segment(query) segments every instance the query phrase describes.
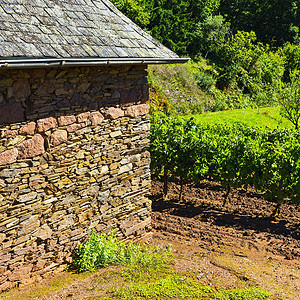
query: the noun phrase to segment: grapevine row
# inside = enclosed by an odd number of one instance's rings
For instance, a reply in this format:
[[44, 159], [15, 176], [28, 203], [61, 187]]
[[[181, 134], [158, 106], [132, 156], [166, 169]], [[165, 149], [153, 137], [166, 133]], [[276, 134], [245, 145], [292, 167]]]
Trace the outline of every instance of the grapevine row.
[[156, 115], [152, 118], [151, 137], [151, 145], [150, 149], [152, 160], [151, 166], [153, 175], [164, 179], [164, 194], [167, 194], [168, 181], [171, 176], [179, 177], [181, 181], [186, 180], [197, 182], [209, 179], [220, 183], [227, 190], [225, 201], [232, 187], [238, 188], [251, 186], [262, 193], [265, 198], [278, 203], [278, 209], [285, 199], [289, 199], [294, 203], [300, 203], [300, 132], [284, 129], [273, 129], [247, 126], [239, 124], [233, 125], [198, 125], [193, 118], [186, 120], [170, 117]]

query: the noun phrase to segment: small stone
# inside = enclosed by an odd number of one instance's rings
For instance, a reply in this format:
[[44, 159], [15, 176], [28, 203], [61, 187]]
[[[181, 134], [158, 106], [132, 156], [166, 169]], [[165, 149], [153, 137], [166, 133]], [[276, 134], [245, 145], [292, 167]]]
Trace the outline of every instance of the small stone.
[[4, 233], [0, 233], [0, 242], [1, 244], [4, 239], [5, 241], [6, 235]]
[[58, 130], [54, 132], [53, 132], [50, 137], [50, 145], [52, 146], [56, 146], [62, 143], [67, 142], [68, 138], [68, 134], [66, 130]]
[[82, 82], [77, 86], [76, 91], [78, 93], [85, 93], [90, 86], [92, 84], [89, 82]]
[[62, 116], [58, 118], [58, 122], [59, 126], [63, 126], [70, 125], [76, 122], [76, 117], [72, 115], [68, 116]]
[[32, 158], [34, 157], [42, 154], [45, 153], [44, 142], [44, 138], [39, 134], [35, 134], [32, 139], [26, 140], [19, 145], [18, 144], [19, 157], [22, 158]]
[[37, 121], [37, 128], [38, 132], [44, 132], [50, 129], [52, 129], [58, 127], [58, 125], [57, 120], [53, 117], [49, 117], [47, 118], [41, 119]]
[[113, 131], [115, 132], [111, 132], [110, 135], [113, 139], [114, 138], [122, 135], [122, 132], [120, 131]]
[[123, 110], [118, 108], [111, 107], [107, 109], [104, 113], [105, 117], [109, 119], [116, 119], [120, 117], [123, 117], [124, 116], [124, 112]]
[[89, 116], [89, 120], [90, 119], [93, 126], [95, 126], [101, 124], [104, 119], [103, 115], [99, 112], [97, 110], [96, 112], [92, 112]]
[[16, 148], [12, 148], [14, 149], [7, 150], [1, 153], [0, 154], [0, 165], [5, 165], [10, 164], [16, 162], [18, 155], [18, 150]]
[[109, 169], [110, 168], [106, 165], [104, 165], [101, 169], [101, 170], [100, 174], [104, 174], [108, 173]]
[[19, 131], [19, 134], [30, 135], [34, 135], [36, 126], [35, 122], [31, 122], [27, 124], [22, 126]]
[[18, 200], [18, 201], [22, 203], [25, 202], [31, 201], [35, 199], [37, 196], [38, 195], [37, 192], [30, 192], [32, 193], [27, 193], [23, 195], [20, 196]]
[[14, 146], [23, 142], [26, 138], [27, 137], [20, 135], [15, 136], [13, 139], [11, 139], [7, 145], [8, 146]]
[[47, 225], [46, 224], [41, 227], [40, 227], [36, 233], [34, 233], [34, 236], [43, 240], [45, 240], [51, 238], [52, 234], [52, 232], [51, 228]]
[[118, 174], [120, 174], [131, 171], [133, 167], [132, 163], [125, 165], [120, 167]]

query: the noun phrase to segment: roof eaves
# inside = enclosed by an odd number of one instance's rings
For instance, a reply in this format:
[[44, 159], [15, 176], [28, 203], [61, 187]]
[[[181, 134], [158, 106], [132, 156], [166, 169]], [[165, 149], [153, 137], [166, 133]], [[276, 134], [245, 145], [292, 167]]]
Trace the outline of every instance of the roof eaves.
[[8, 58], [6, 59], [0, 58], [0, 68], [42, 68], [49, 67], [86, 66], [109, 65], [117, 65], [140, 64], [171, 64], [184, 63], [191, 59], [189, 58], [146, 58], [140, 57], [142, 58], [58, 58], [21, 58]]

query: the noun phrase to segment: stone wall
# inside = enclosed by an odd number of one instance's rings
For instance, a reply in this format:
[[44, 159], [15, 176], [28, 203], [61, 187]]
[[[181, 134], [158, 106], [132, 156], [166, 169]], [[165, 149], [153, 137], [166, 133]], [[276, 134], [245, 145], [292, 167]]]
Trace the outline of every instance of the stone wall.
[[145, 68], [140, 66], [128, 67], [100, 67], [12, 70], [0, 70], [0, 290], [4, 290], [20, 284], [28, 284], [52, 272], [62, 270], [71, 260], [72, 251], [79, 241], [83, 241], [93, 228], [99, 232], [115, 230], [116, 235], [124, 239], [137, 239], [146, 235], [150, 230], [150, 216], [151, 204], [147, 197], [150, 185], [150, 159], [148, 149], [149, 124], [147, 99], [148, 91]]

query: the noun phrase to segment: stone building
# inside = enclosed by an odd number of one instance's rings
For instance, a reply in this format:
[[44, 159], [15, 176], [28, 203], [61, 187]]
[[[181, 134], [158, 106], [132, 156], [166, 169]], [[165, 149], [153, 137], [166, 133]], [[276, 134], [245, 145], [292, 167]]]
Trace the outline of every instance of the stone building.
[[71, 260], [72, 251], [78, 242], [84, 240], [92, 228], [99, 232], [115, 230], [117, 236], [124, 239], [138, 239], [146, 236], [150, 229], [150, 217], [151, 203], [147, 198], [150, 182], [148, 139], [149, 134], [147, 64], [176, 63], [185, 61], [159, 43], [124, 16], [108, 0], [7, 0], [0, 2], [0, 189], [0, 291], [21, 284], [30, 283], [52, 272], [62, 270]]

